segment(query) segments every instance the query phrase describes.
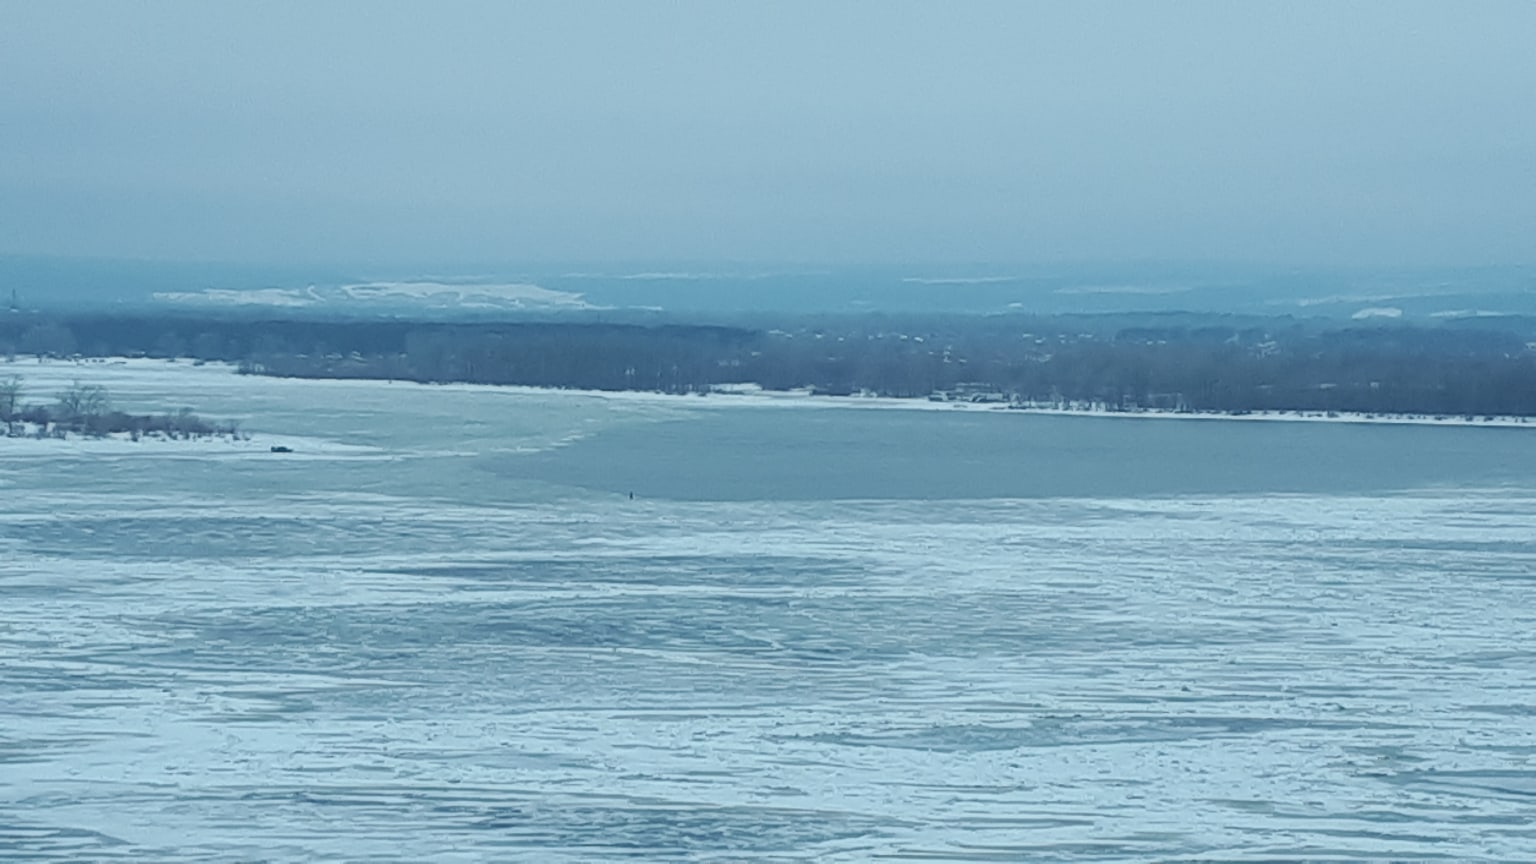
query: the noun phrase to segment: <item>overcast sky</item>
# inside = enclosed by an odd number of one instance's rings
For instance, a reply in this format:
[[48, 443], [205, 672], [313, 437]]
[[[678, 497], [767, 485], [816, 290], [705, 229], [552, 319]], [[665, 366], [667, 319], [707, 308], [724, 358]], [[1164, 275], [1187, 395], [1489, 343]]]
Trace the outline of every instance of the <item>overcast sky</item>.
[[1210, 260], [1327, 265], [1533, 263], [1536, 246], [1536, 2], [1412, 2], [808, 2], [88, 3], [0, 0], [0, 252], [264, 261], [423, 262], [674, 260], [853, 263]]

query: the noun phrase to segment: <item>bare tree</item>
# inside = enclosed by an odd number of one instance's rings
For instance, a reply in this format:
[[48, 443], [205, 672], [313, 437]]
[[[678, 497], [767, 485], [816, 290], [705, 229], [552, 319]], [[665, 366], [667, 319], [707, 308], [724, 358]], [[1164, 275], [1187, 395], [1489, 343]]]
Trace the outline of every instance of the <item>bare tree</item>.
[[62, 418], [68, 421], [77, 421], [84, 418], [99, 416], [108, 411], [110, 402], [106, 389], [99, 385], [86, 385], [76, 379], [69, 388], [58, 395], [58, 407]]
[[20, 407], [20, 401], [22, 390], [22, 380], [18, 377], [14, 376], [7, 381], [0, 381], [0, 422], [10, 423], [15, 417]]
[[22, 380], [18, 377], [14, 376], [7, 381], [0, 381], [0, 422], [4, 427], [4, 435], [11, 436], [20, 434], [18, 427], [18, 420], [21, 409]]

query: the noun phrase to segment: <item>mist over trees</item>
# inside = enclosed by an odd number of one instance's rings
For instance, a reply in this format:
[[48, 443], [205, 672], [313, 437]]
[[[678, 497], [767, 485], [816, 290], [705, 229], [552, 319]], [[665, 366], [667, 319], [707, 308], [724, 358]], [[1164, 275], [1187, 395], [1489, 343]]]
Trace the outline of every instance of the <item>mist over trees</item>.
[[553, 321], [439, 323], [401, 320], [262, 319], [208, 316], [164, 317], [99, 314], [0, 318], [0, 356], [141, 356], [229, 362], [252, 374], [701, 393], [723, 384], [752, 383], [771, 390], [810, 388], [821, 393], [969, 399], [1027, 404], [1086, 405], [1116, 410], [1297, 411], [1536, 416], [1536, 323], [1525, 319], [1455, 322], [1433, 326], [1187, 315], [923, 317], [833, 316], [763, 321], [753, 326]]

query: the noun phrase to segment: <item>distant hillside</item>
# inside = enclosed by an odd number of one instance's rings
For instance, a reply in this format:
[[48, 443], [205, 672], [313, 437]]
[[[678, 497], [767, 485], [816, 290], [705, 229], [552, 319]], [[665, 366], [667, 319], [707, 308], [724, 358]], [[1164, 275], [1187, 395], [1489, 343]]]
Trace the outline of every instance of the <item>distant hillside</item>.
[[22, 308], [55, 311], [273, 310], [330, 316], [423, 315], [464, 318], [503, 312], [578, 314], [600, 311], [717, 317], [747, 314], [1115, 314], [1180, 310], [1202, 314], [1293, 315], [1342, 319], [1397, 318], [1427, 322], [1462, 317], [1536, 314], [1536, 269], [1511, 266], [1398, 270], [1289, 270], [1225, 264], [1164, 262], [1045, 264], [927, 264], [831, 267], [805, 263], [566, 262], [517, 265], [501, 262], [391, 268], [138, 261], [0, 255], [0, 304], [15, 292]]

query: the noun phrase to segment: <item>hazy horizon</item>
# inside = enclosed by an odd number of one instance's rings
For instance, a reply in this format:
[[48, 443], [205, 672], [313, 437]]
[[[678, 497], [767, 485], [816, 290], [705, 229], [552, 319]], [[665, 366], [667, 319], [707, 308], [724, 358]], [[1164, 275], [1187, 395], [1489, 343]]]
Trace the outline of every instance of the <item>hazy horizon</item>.
[[189, 3], [0, 3], [8, 26], [0, 31], [0, 195], [9, 203], [0, 226], [0, 254], [206, 262], [394, 268], [500, 262], [812, 262], [826, 266], [1198, 262], [1308, 268], [1422, 267], [1531, 264], [1536, 218], [1536, 116], [1529, 110], [1536, 70], [1525, 36], [1536, 31], [1536, 5], [1516, 2], [1300, 4], [781, 3], [754, 9], [694, 2], [662, 6], [467, 2], [432, 7], [354, 2], [233, 7]]

